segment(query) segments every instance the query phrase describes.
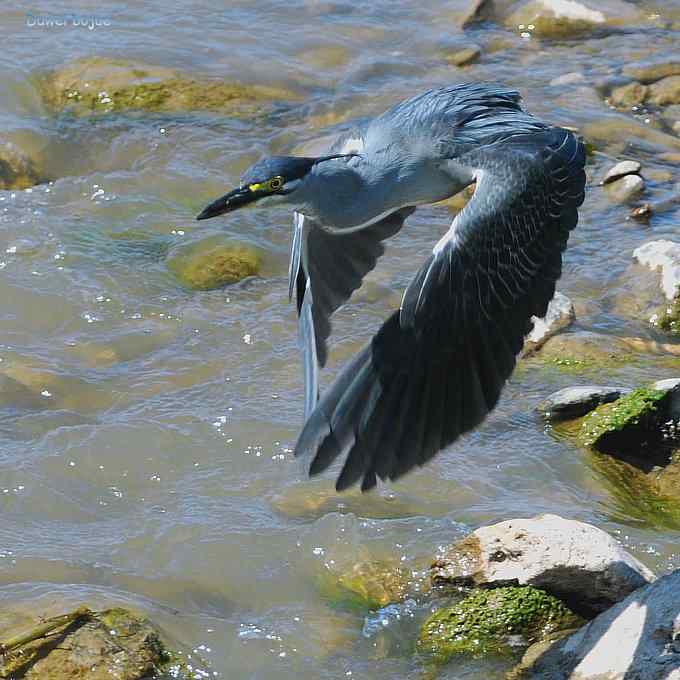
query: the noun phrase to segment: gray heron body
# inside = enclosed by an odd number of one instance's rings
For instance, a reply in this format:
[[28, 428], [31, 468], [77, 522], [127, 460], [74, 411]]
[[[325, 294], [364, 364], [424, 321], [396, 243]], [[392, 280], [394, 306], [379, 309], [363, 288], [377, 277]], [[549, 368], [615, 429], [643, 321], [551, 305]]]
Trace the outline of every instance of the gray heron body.
[[[305, 379], [305, 422], [294, 452], [310, 458], [309, 474], [322, 472], [339, 456], [345, 461], [335, 486], [339, 491], [361, 481], [362, 491], [374, 487], [377, 479], [396, 479], [481, 423], [496, 404], [532, 324], [531, 317], [544, 315], [561, 273], [562, 255], [584, 198], [584, 147], [569, 131], [543, 122], [521, 109], [519, 92], [489, 84], [464, 84], [433, 90], [408, 100], [342, 135], [323, 158], [274, 157], [258, 162], [243, 176], [241, 186], [208, 206], [197, 219], [213, 217], [253, 202], [287, 203], [295, 208], [293, 242], [289, 274], [290, 293], [296, 297]], [[417, 206], [448, 198], [476, 181], [474, 194], [406, 289], [400, 309], [393, 312], [370, 342], [345, 365], [329, 388], [319, 397], [318, 369], [326, 363], [331, 314], [347, 301], [383, 253], [383, 241], [397, 233]]]

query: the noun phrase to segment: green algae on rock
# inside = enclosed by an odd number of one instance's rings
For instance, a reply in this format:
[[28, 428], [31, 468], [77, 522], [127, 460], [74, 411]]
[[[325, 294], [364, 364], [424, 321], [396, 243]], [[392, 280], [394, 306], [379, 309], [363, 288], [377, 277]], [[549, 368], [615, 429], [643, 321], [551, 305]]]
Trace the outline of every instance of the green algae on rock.
[[179, 660], [179, 655], [168, 651], [156, 630], [147, 619], [122, 608], [112, 608], [97, 613], [81, 607], [73, 613], [40, 623], [34, 629], [13, 637], [11, 648], [6, 642], [0, 670], [0, 678], [21, 678], [25, 680], [108, 680], [113, 677], [119, 680], [140, 680], [157, 676], [161, 671], [173, 677], [186, 677], [186, 666]]
[[403, 601], [409, 591], [410, 571], [398, 565], [380, 559], [356, 562], [349, 570], [340, 574], [329, 572], [323, 574], [319, 579], [319, 588], [324, 597], [333, 606], [361, 611], [380, 609], [386, 605]]
[[293, 100], [299, 98], [296, 94], [283, 88], [196, 78], [168, 68], [121, 60], [93, 57], [74, 61], [38, 79], [40, 91], [48, 107], [57, 113], [66, 112], [79, 116], [105, 113], [136, 111], [159, 112], [213, 111], [233, 116], [253, 116], [273, 101]]
[[[645, 433], [649, 432], [658, 418], [657, 411], [659, 403], [666, 395], [665, 391], [646, 388], [639, 388], [609, 404], [601, 405], [584, 418], [579, 435], [579, 442], [586, 447], [593, 447], [599, 450], [610, 451], [622, 443], [622, 438], [626, 439], [626, 448], [640, 441], [645, 439]], [[631, 438], [631, 434], [638, 434], [635, 438]]]
[[427, 619], [421, 628], [417, 643], [418, 651], [432, 653], [441, 664], [457, 654], [479, 655], [493, 653], [500, 654], [509, 653], [517, 644], [517, 635], [525, 645], [537, 641], [556, 631], [581, 626], [582, 619], [569, 610], [559, 599], [539, 589], [528, 586], [512, 586], [490, 589], [478, 589], [456, 605], [438, 610]]
[[167, 265], [183, 285], [192, 290], [210, 290], [223, 287], [259, 273], [261, 265], [261, 257], [257, 250], [251, 246], [226, 242], [219, 236], [203, 240], [182, 248], [168, 260]]

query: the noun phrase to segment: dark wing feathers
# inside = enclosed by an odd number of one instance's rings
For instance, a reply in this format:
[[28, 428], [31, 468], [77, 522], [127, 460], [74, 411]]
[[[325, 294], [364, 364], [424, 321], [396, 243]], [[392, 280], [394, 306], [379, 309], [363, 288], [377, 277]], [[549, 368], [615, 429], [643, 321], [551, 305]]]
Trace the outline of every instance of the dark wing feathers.
[[376, 477], [394, 479], [422, 464], [461, 435], [479, 424], [496, 404], [532, 324], [531, 316], [544, 316], [561, 272], [562, 255], [585, 193], [584, 148], [570, 132], [559, 128], [547, 128], [527, 134], [520, 134], [472, 151], [456, 161], [478, 170], [476, 195], [457, 217], [447, 238], [441, 241], [406, 291], [401, 310], [392, 314], [373, 339], [341, 372], [332, 387], [323, 395], [304, 428], [296, 447], [296, 454], [310, 456], [312, 474], [326, 469], [338, 456], [347, 456], [336, 485], [339, 491], [362, 480], [362, 490], [375, 486]]
[[384, 252], [382, 241], [394, 235], [401, 227], [406, 217], [413, 212], [413, 208], [404, 208], [362, 230], [348, 234], [329, 232], [308, 217], [296, 213], [289, 277], [290, 292], [295, 288], [305, 379], [305, 418], [316, 403], [318, 389], [317, 368], [325, 365], [327, 358], [327, 342], [331, 329], [330, 319], [333, 313], [350, 298], [351, 294], [361, 286], [364, 276], [374, 268], [378, 259]]

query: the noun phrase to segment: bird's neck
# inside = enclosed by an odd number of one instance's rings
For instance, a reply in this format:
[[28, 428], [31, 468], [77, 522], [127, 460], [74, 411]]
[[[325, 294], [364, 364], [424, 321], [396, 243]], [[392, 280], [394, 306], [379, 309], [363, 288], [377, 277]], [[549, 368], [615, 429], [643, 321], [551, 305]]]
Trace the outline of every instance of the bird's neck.
[[400, 208], [434, 202], [450, 196], [454, 192], [450, 179], [445, 174], [421, 167], [417, 164], [392, 164], [381, 159], [372, 159], [368, 157], [353, 165], [343, 162], [324, 162], [314, 174], [305, 193], [306, 205], [302, 207], [302, 212], [306, 211], [323, 225], [330, 229], [346, 230], [363, 228], [379, 220]]

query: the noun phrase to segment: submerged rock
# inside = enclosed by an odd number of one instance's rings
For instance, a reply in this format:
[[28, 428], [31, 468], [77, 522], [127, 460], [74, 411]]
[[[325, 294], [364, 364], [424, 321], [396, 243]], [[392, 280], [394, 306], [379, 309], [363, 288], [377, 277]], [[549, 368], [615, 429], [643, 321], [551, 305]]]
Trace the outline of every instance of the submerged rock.
[[298, 99], [294, 93], [283, 88], [244, 84], [214, 80], [201, 80], [175, 70], [131, 61], [93, 57], [74, 61], [39, 79], [39, 87], [47, 106], [56, 112], [66, 112], [76, 115], [89, 115], [99, 113], [124, 112], [135, 110], [173, 112], [206, 110], [237, 116], [251, 116], [273, 101]]
[[644, 461], [647, 448], [657, 445], [662, 437], [661, 426], [671, 417], [671, 410], [680, 394], [680, 379], [659, 381], [648, 387], [639, 388], [613, 402], [599, 406], [584, 419], [578, 437], [579, 443], [605, 453], [622, 454], [630, 452], [641, 456]]
[[626, 390], [625, 388], [598, 386], [576, 386], [562, 389], [552, 394], [537, 406], [536, 410], [544, 416], [547, 420], [554, 421], [566, 420], [580, 417], [591, 411], [599, 405], [612, 402], [619, 398]]
[[165, 671], [175, 677], [184, 677], [181, 664], [175, 662], [176, 656], [167, 650], [158, 633], [148, 620], [120, 607], [93, 613], [85, 607], [73, 613], [37, 624], [33, 631], [24, 631], [3, 643], [3, 661], [0, 665], [0, 678], [22, 678], [26, 680], [106, 680], [140, 680], [156, 676]]
[[570, 610], [558, 599], [539, 589], [527, 586], [511, 586], [491, 589], [479, 589], [455, 605], [437, 610], [422, 625], [417, 643], [417, 650], [435, 655], [438, 662], [445, 662], [453, 656], [459, 654], [484, 655], [492, 653], [506, 653], [521, 644], [529, 644], [559, 630], [576, 628], [584, 622]]
[[670, 76], [680, 75], [680, 60], [675, 59], [644, 64], [635, 63], [624, 66], [623, 71], [623, 75], [641, 83], [649, 84]]
[[632, 593], [624, 600], [599, 616], [573, 634], [558, 641], [546, 648], [530, 648], [512, 677], [536, 680], [633, 680], [678, 680], [680, 676], [680, 597], [680, 569]]
[[167, 265], [183, 285], [194, 290], [209, 290], [223, 287], [259, 273], [261, 265], [261, 259], [257, 250], [250, 246], [232, 243], [226, 243], [219, 237], [206, 239], [182, 248], [168, 260]]
[[397, 564], [380, 560], [358, 561], [345, 571], [338, 573], [329, 570], [319, 581], [319, 588], [324, 598], [333, 605], [362, 610], [376, 610], [393, 603], [398, 603], [404, 600], [409, 592], [410, 572]]
[[596, 372], [606, 371], [620, 367], [631, 361], [632, 357], [629, 349], [619, 338], [585, 331], [561, 333], [549, 338], [541, 348], [529, 360], [539, 361], [551, 366], [558, 370], [571, 373]]
[[646, 99], [648, 94], [648, 86], [637, 82], [633, 82], [622, 86], [616, 87], [611, 91], [609, 98], [610, 103], [615, 106], [620, 108], [627, 109], [642, 105]]
[[481, 49], [475, 45], [471, 47], [468, 47], [449, 53], [444, 57], [449, 64], [460, 67], [470, 64], [478, 60], [478, 59], [481, 54]]
[[530, 334], [526, 337], [523, 350], [523, 355], [527, 355], [537, 350], [544, 345], [547, 340], [572, 324], [575, 319], [575, 311], [572, 301], [566, 296], [560, 292], [556, 292], [548, 307], [545, 316], [541, 318], [536, 317], [532, 317], [533, 324], [533, 328]]
[[680, 104], [680, 75], [673, 75], [665, 78], [649, 86], [649, 95], [648, 99], [650, 103], [659, 106], [664, 106], [676, 104]]
[[431, 576], [434, 586], [455, 587], [472, 584], [477, 586], [526, 585], [541, 589], [559, 598], [578, 614], [589, 617], [606, 609], [655, 577], [653, 573], [627, 552], [608, 534], [592, 525], [546, 513], [529, 519], [514, 519], [478, 529], [460, 542], [449, 547], [431, 566]]
[[627, 160], [618, 163], [609, 169], [602, 180], [602, 184], [605, 185], [610, 183], [626, 175], [633, 174], [638, 174], [641, 168], [641, 164], [637, 161]]
[[9, 142], [0, 142], [0, 190], [21, 190], [35, 185], [45, 181], [45, 179], [37, 168], [35, 163], [27, 156], [20, 151], [15, 145]]

